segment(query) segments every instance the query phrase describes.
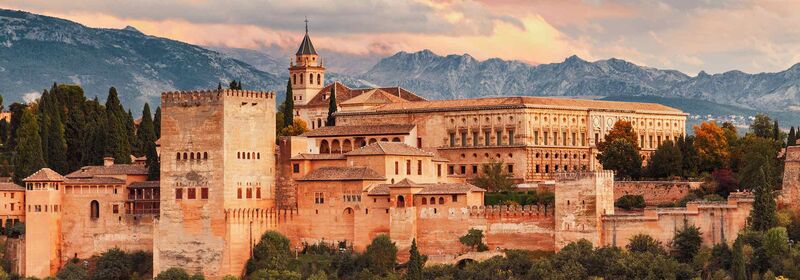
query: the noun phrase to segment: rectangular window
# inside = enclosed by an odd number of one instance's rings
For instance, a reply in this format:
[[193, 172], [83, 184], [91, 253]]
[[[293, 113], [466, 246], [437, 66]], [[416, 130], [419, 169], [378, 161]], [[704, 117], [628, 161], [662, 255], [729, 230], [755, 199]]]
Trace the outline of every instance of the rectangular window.
[[112, 205], [112, 210], [113, 214], [118, 214], [119, 212], [119, 206], [117, 205]]
[[176, 188], [175, 191], [175, 199], [179, 200], [182, 199], [183, 195], [182, 196], [183, 192], [183, 189], [181, 188]]
[[656, 145], [658, 145], [656, 146], [661, 145], [662, 141], [661, 142], [662, 138], [661, 136], [657, 136], [657, 140]]
[[581, 146], [586, 146], [586, 144], [585, 133], [581, 133], [580, 135], [581, 139]]
[[502, 144], [502, 133], [501, 131], [497, 131], [496, 134], [496, 140], [497, 146], [501, 146]]
[[247, 199], [251, 199], [253, 194], [252, 192], [252, 188], [247, 188], [246, 191], [246, 197]]
[[201, 199], [208, 199], [209, 192], [208, 188], [201, 188]]
[[194, 188], [188, 188], [188, 193], [187, 198], [190, 199], [196, 199], [196, 189]]
[[441, 165], [442, 164], [437, 164], [437, 176], [440, 177], [442, 176]]
[[474, 146], [478, 146], [478, 133], [474, 131], [472, 133], [472, 145]]
[[299, 164], [293, 164], [293, 173], [298, 173], [300, 172], [300, 168]]
[[417, 148], [422, 148], [422, 139], [423, 138], [419, 137], [417, 139]]
[[534, 145], [538, 145], [539, 143], [539, 131], [534, 131]]
[[489, 130], [485, 130], [487, 131], [484, 131], [484, 146], [490, 146], [491, 135]]
[[462, 147], [466, 147], [467, 145], [467, 133], [465, 132], [461, 132], [461, 145]]
[[599, 141], [599, 134], [597, 133], [595, 133], [594, 138], [595, 146], [598, 142], [599, 144], [600, 139]]
[[572, 133], [572, 146], [576, 146], [576, 141], [577, 141], [576, 137], [576, 133]]
[[411, 175], [411, 160], [406, 160], [406, 173], [407, 175]]
[[417, 162], [418, 166], [417, 164], [417, 173], [418, 175], [422, 175], [422, 162], [423, 161], [419, 160]]
[[238, 199], [242, 199], [242, 190], [243, 189], [239, 188], [237, 190], [237, 197]]
[[509, 130], [508, 133], [509, 141], [508, 139], [508, 144], [510, 145], [514, 145], [514, 130]]
[[513, 174], [513, 165], [509, 164], [508, 166], [507, 164], [507, 171], [509, 174]]
[[395, 174], [398, 175], [399, 175], [399, 162], [395, 161], [394, 164], [395, 162]]
[[457, 202], [458, 200], [458, 195], [451, 195], [451, 198], [452, 202]]
[[15, 194], [13, 193], [11, 193], [11, 199], [14, 199]]
[[645, 137], [644, 135], [640, 135], [639, 147], [642, 148], [644, 148], [645, 142]]
[[653, 137], [651, 134], [649, 137], [649, 147], [647, 148], [652, 148], [654, 147], [653, 142]]
[[535, 173], [540, 173], [540, 166], [541, 165], [537, 164], [535, 166]]
[[455, 147], [455, 133], [451, 133], [453, 132], [449, 133], [449, 143], [450, 147]]
[[261, 199], [261, 188], [256, 188], [256, 197], [257, 199]]
[[448, 174], [450, 175], [454, 175], [454, 166], [452, 165], [448, 165]]
[[324, 204], [324, 193], [320, 192], [316, 192], [315, 195], [315, 204]]
[[476, 165], [472, 165], [472, 173], [474, 174], [478, 174], [478, 166]]
[[566, 132], [562, 132], [562, 146], [567, 146], [567, 134]]
[[460, 168], [461, 173], [459, 174], [464, 175], [466, 174], [466, 167], [465, 165], [461, 165]]
[[544, 136], [543, 139], [544, 145], [548, 145], [549, 141], [548, 134], [548, 132], [544, 132], [543, 135]]

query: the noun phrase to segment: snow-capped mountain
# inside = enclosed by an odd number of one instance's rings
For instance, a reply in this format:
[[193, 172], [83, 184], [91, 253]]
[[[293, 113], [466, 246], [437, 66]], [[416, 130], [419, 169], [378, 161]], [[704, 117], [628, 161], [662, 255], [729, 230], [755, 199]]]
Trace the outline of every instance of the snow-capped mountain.
[[216, 88], [219, 82], [226, 83], [232, 79], [241, 80], [245, 89], [274, 90], [285, 86], [274, 74], [261, 71], [248, 64], [204, 48], [172, 40], [146, 35], [131, 27], [120, 29], [108, 29], [90, 28], [71, 21], [19, 11], [5, 10], [0, 9], [0, 93], [9, 101], [20, 101], [24, 95], [35, 95], [55, 82], [80, 84], [89, 97], [98, 96], [104, 100], [110, 86], [116, 87], [125, 106], [139, 111], [144, 102], [159, 103], [159, 93], [166, 91]]

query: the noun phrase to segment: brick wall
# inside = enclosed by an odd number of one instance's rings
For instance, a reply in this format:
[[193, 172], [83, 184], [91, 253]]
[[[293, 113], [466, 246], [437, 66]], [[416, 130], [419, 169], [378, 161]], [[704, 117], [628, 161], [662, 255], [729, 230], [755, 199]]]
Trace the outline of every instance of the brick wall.
[[668, 203], [673, 203], [681, 199], [688, 194], [690, 190], [699, 188], [702, 182], [658, 181], [614, 181], [614, 198], [615, 200], [625, 195], [639, 195], [643, 196], [645, 201], [648, 206], [655, 206]]

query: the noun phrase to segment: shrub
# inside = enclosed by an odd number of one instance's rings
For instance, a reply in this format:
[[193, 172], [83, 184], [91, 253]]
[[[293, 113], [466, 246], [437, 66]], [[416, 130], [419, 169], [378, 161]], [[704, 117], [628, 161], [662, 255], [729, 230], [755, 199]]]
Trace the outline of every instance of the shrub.
[[[73, 262], [69, 262], [63, 267], [59, 271], [56, 275], [58, 279], [63, 280], [81, 280], [90, 279], [87, 270], [83, 267]], [[4, 279], [1, 276], [0, 279]]]
[[487, 245], [482, 242], [483, 234], [482, 230], [471, 228], [473, 229], [469, 229], [467, 234], [459, 238], [459, 242], [473, 250], [477, 250], [479, 252], [487, 251], [488, 249]]
[[615, 201], [615, 206], [626, 210], [635, 209], [633, 208], [640, 209], [646, 207], [644, 197], [640, 195], [624, 195]]
[[289, 239], [275, 231], [267, 231], [262, 236], [260, 240], [253, 250], [253, 256], [247, 261], [246, 270], [248, 275], [256, 271], [264, 269], [282, 271], [288, 268], [289, 259], [291, 258], [290, 243]]
[[173, 267], [159, 273], [154, 279], [155, 280], [190, 280], [190, 276], [189, 275], [185, 270], [181, 268], [177, 268]]

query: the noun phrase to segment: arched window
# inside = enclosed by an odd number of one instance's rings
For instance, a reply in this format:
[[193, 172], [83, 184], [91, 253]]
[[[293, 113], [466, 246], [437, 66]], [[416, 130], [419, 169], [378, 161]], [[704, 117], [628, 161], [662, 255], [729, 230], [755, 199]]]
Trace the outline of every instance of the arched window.
[[320, 144], [320, 153], [330, 153], [330, 147], [327, 140], [322, 140]]
[[369, 140], [369, 144], [373, 144], [374, 143], [378, 141], [374, 138], [372, 138]]
[[317, 74], [317, 84], [320, 85], [321, 85], [321, 75], [319, 74]]
[[208, 154], [209, 153], [205, 152], [203, 154], [203, 159], [206, 160], [208, 159]]
[[303, 84], [303, 75], [300, 75], [300, 84]]
[[188, 159], [188, 156], [186, 152], [184, 152], [183, 155], [183, 159], [186, 160]]
[[444, 198], [443, 197], [439, 197], [439, 204], [444, 204]]
[[311, 72], [309, 75], [309, 82], [310, 84], [314, 84], [314, 76]]
[[199, 160], [201, 159], [201, 154], [202, 153], [198, 152], [196, 154], [196, 159]]
[[386, 142], [390, 141], [386, 138], [381, 138], [380, 142], [381, 141], [382, 142]]
[[432, 205], [436, 204], [436, 200], [435, 197], [431, 197], [430, 200], [430, 204]]
[[190, 159], [193, 160], [195, 159], [194, 153], [189, 153], [190, 155]]
[[177, 153], [176, 156], [176, 160], [180, 160], [181, 158], [181, 157], [180, 153]]
[[401, 142], [400, 138], [396, 137], [395, 136], [392, 140], [392, 142]]
[[94, 220], [99, 218], [99, 202], [96, 200], [94, 200], [90, 202], [90, 217], [93, 221]]
[[251, 157], [251, 153], [247, 152], [249, 153], [246, 153], [246, 159], [250, 159]]
[[260, 159], [260, 152], [258, 153], [256, 153], [256, 159]]
[[321, 119], [317, 119], [317, 128], [318, 128], [322, 127], [322, 123]]
[[340, 153], [341, 151], [341, 145], [338, 139], [334, 139], [331, 143], [331, 153]]
[[293, 83], [293, 84], [297, 84], [297, 78], [296, 74], [293, 74], [293, 79], [292, 77]]
[[422, 206], [423, 205], [426, 205], [427, 203], [427, 198], [423, 197], [421, 201]]
[[405, 207], [405, 200], [403, 196], [401, 194], [399, 197], [398, 195], [397, 202], [397, 207]]

